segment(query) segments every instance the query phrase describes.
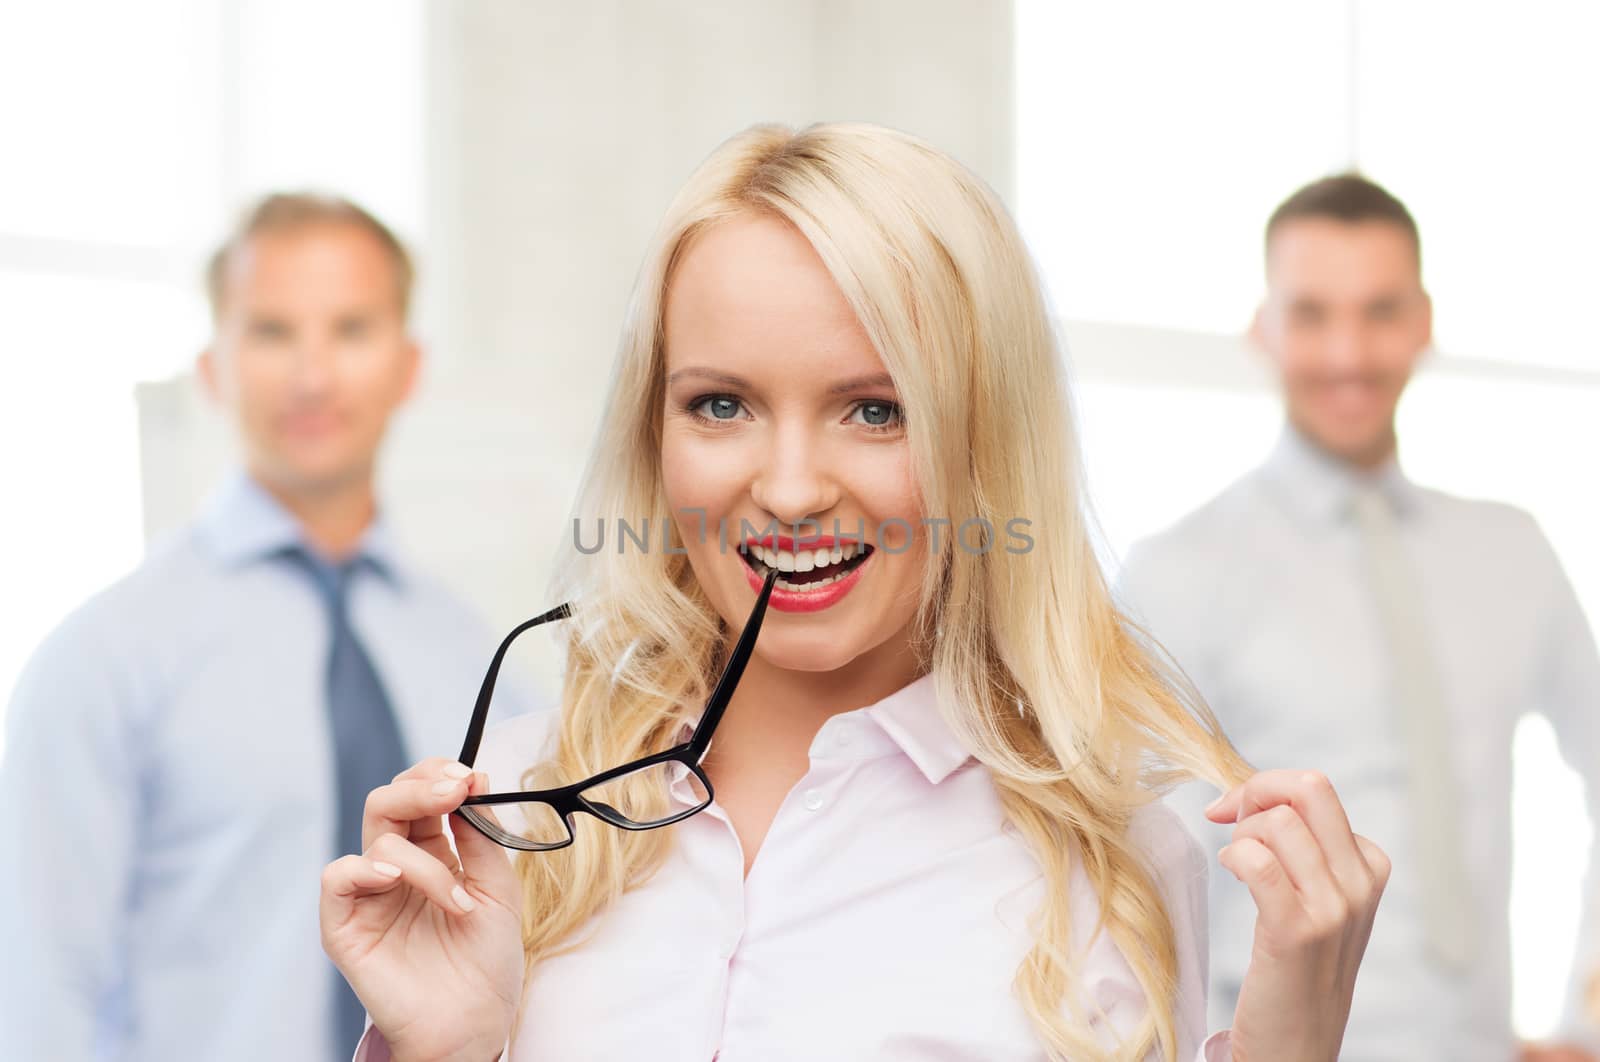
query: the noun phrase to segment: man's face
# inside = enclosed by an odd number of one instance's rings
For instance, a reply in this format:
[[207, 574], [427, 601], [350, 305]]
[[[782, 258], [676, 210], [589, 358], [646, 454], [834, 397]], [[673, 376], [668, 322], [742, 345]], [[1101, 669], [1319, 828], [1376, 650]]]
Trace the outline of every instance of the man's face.
[[317, 222], [252, 238], [230, 262], [213, 347], [201, 357], [200, 372], [213, 396], [235, 414], [252, 472], [280, 490], [295, 493], [319, 493], [370, 481], [377, 451], [391, 415], [413, 388], [420, 354], [407, 333], [392, 260], [376, 236], [353, 224]]
[[1272, 234], [1267, 253], [1268, 294], [1252, 325], [1251, 337], [1267, 352], [1279, 373], [1291, 423], [1320, 448], [1345, 460], [1370, 468], [1393, 453], [1395, 408], [1415, 366], [1431, 340], [1431, 302], [1421, 286], [1416, 249], [1405, 229], [1385, 221], [1342, 222], [1334, 219], [1310, 218], [1286, 221]]

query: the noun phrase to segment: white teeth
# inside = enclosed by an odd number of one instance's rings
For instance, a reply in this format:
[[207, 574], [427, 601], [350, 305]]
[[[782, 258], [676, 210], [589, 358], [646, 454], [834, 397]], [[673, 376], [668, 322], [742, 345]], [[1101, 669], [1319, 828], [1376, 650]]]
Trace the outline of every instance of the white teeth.
[[[831, 565], [837, 565], [854, 559], [862, 549], [856, 544], [845, 544], [794, 553], [769, 548], [759, 544], [752, 544], [746, 547], [746, 553], [770, 568], [776, 568], [784, 572], [808, 572]], [[826, 578], [798, 585], [779, 579], [776, 584], [787, 589], [812, 590], [836, 580], [848, 573], [840, 572]]]
[[802, 584], [796, 584], [780, 578], [776, 582], [776, 586], [786, 590], [804, 593], [814, 591], [847, 576], [848, 572], [840, 572], [826, 578]]

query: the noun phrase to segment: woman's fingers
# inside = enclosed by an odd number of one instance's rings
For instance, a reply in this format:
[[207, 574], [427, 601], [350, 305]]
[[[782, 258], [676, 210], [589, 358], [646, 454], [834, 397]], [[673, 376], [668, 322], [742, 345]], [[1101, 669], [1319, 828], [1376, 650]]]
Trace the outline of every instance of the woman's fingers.
[[[499, 896], [513, 895], [518, 886], [511, 859], [512, 852], [486, 836], [459, 814], [451, 817], [451, 830], [464, 874], [469, 881], [483, 886], [486, 891]], [[478, 771], [471, 778], [471, 795], [480, 795], [489, 791], [488, 776]], [[474, 809], [493, 818], [493, 808], [489, 805], [476, 805]]]
[[455, 765], [461, 769], [448, 775], [452, 777], [466, 777], [470, 770], [450, 759], [443, 757], [429, 757], [409, 767], [393, 778], [395, 782], [423, 778], [432, 779], [438, 777], [448, 767]]
[[365, 852], [382, 834], [394, 833], [437, 851], [437, 846], [428, 844], [433, 838], [443, 838], [442, 816], [454, 811], [468, 795], [468, 781], [473, 771], [455, 761], [433, 759], [409, 769], [389, 784], [373, 790], [368, 796], [363, 813], [362, 845]]
[[[437, 758], [416, 764], [369, 794], [363, 812], [363, 847], [368, 857], [397, 837], [452, 877], [449, 883], [437, 882], [451, 900], [440, 900], [437, 888], [430, 892], [422, 883], [435, 877], [407, 879], [444, 907], [455, 900], [450, 892], [461, 885], [452, 878], [458, 857], [466, 879], [482, 886], [484, 891], [502, 898], [515, 896], [516, 881], [507, 850], [477, 831], [471, 824], [455, 814], [469, 795], [480, 795], [489, 792], [489, 778], [455, 761]], [[449, 833], [444, 828], [444, 817], [453, 816]]]
[[385, 834], [378, 838], [363, 858], [399, 868], [398, 880], [420, 891], [433, 903], [444, 911], [454, 914], [467, 914], [476, 908], [477, 902], [456, 878], [454, 869], [411, 842], [394, 834]]
[[1302, 913], [1300, 900], [1288, 875], [1270, 849], [1254, 838], [1246, 837], [1229, 843], [1218, 854], [1219, 862], [1248, 888], [1262, 918], [1274, 926], [1291, 925]]
[[1270, 770], [1259, 772], [1221, 797], [1206, 810], [1207, 817], [1218, 823], [1240, 822], [1267, 809], [1287, 805], [1302, 819], [1321, 850], [1328, 866], [1345, 895], [1363, 903], [1374, 890], [1376, 875], [1356, 842], [1343, 807], [1328, 777], [1317, 771]]
[[1217, 800], [1206, 812], [1213, 821], [1236, 821], [1233, 841], [1218, 857], [1250, 890], [1262, 915], [1262, 924], [1286, 943], [1353, 932], [1363, 937], [1390, 874], [1389, 858], [1373, 843], [1354, 834], [1333, 787], [1320, 771], [1261, 771]]
[[324, 896], [351, 898], [386, 891], [397, 883], [401, 875], [400, 869], [393, 864], [360, 855], [345, 855], [325, 866], [322, 878], [322, 889]]
[[1353, 835], [1364, 861], [1373, 873], [1377, 890], [1380, 894], [1388, 883], [1393, 864], [1387, 855], [1378, 845], [1362, 835]]
[[1315, 927], [1330, 929], [1340, 926], [1348, 916], [1351, 905], [1331, 871], [1322, 849], [1301, 817], [1291, 806], [1279, 805], [1243, 819], [1234, 829], [1233, 840], [1251, 839], [1266, 847], [1286, 875], [1305, 913], [1310, 916]]
[[324, 947], [328, 948], [330, 931], [344, 925], [351, 918], [357, 902], [363, 898], [391, 890], [401, 879], [402, 871], [395, 864], [351, 853], [328, 864], [323, 871], [319, 905]]
[[319, 920], [324, 951], [337, 962], [351, 946], [351, 939], [341, 931], [357, 914], [361, 902], [392, 891], [403, 885], [416, 889], [437, 906], [453, 915], [467, 915], [478, 906], [468, 891], [440, 861], [407, 840], [393, 833], [382, 835], [364, 855], [345, 855], [324, 868], [319, 904]]

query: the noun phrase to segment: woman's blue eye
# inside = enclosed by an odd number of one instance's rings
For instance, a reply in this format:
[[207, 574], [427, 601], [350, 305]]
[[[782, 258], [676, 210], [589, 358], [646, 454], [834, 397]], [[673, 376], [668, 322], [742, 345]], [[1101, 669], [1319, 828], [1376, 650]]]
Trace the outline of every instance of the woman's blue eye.
[[708, 419], [721, 420], [730, 420], [736, 417], [740, 408], [739, 400], [726, 396], [708, 396], [697, 401], [692, 408], [696, 412], [703, 410], [708, 411]]
[[897, 403], [877, 401], [862, 402], [855, 410], [861, 415], [863, 423], [868, 427], [888, 429], [896, 426], [901, 417], [901, 412]]

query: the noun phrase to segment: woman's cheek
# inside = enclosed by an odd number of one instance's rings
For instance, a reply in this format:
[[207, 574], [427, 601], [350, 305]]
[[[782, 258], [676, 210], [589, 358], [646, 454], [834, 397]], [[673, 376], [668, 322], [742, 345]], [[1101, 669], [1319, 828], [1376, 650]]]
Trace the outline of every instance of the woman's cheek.
[[924, 512], [910, 470], [909, 455], [896, 454], [894, 458], [883, 462], [875, 469], [876, 475], [856, 477], [851, 486], [852, 493], [867, 505], [867, 520], [870, 527], [878, 528], [884, 544], [890, 549], [909, 550], [916, 537], [924, 535]]
[[736, 509], [725, 492], [716, 490], [716, 484], [703, 477], [692, 475], [677, 477], [669, 471], [663, 475], [663, 487], [669, 509], [669, 515], [677, 530], [679, 538], [692, 555], [706, 550], [717, 551], [721, 542], [731, 551], [738, 540], [738, 526], [729, 516]]
[[700, 459], [692, 440], [681, 438], [680, 434], [669, 429], [663, 438], [661, 464], [663, 488], [669, 506], [675, 519], [682, 520], [681, 510], [703, 506], [706, 485], [704, 479], [694, 475], [693, 471]]

